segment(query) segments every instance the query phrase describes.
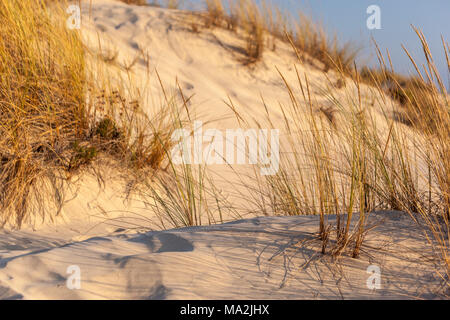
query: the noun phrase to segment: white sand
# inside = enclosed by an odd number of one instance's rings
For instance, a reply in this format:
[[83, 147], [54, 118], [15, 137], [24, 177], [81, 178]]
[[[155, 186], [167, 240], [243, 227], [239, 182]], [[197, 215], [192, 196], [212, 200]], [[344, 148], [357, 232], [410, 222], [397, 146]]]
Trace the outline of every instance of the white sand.
[[[61, 214], [52, 221], [33, 220], [20, 231], [0, 230], [0, 298], [52, 299], [125, 299], [185, 299], [299, 299], [434, 298], [440, 284], [430, 249], [417, 226], [401, 213], [374, 213], [370, 219], [379, 226], [370, 232], [359, 260], [344, 257], [336, 263], [318, 253], [320, 249], [314, 235], [318, 230], [318, 216], [252, 218], [214, 226], [164, 231], [147, 231], [157, 226], [154, 213], [141, 198], [125, 201], [123, 178], [110, 167], [104, 188], [90, 175], [81, 176], [76, 188], [70, 191]], [[264, 96], [276, 126], [284, 121], [278, 104], [289, 104], [289, 98], [275, 67], [279, 69], [291, 83], [296, 84], [295, 62], [301, 76], [307, 73], [315, 101], [327, 105], [324, 89], [331, 84], [322, 72], [312, 66], [298, 64], [290, 46], [279, 42], [275, 52], [266, 49], [263, 60], [254, 68], [243, 67], [236, 47], [242, 46], [243, 41], [232, 34], [218, 29], [197, 34], [190, 32], [183, 21], [185, 13], [155, 8], [129, 6], [112, 0], [95, 0], [90, 18], [86, 4], [83, 9], [83, 35], [89, 48], [95, 52], [99, 36], [105, 48], [119, 51], [118, 64], [128, 64], [142, 50], [149, 53], [151, 73], [148, 84], [144, 62], [139, 59], [132, 72], [135, 84], [150, 91], [148, 103], [144, 107], [149, 114], [164, 101], [155, 74], [157, 69], [168, 93], [176, 90], [175, 79], [179, 82], [186, 96], [194, 95], [190, 103], [193, 113], [204, 122], [215, 120], [210, 126], [218, 129], [237, 128], [239, 124], [223, 101], [229, 96], [239, 108], [263, 122], [264, 115], [260, 94]], [[218, 177], [227, 177], [226, 181], [217, 180], [217, 188], [238, 193], [231, 201], [238, 206], [249, 207], [247, 191], [230, 185], [237, 177], [233, 170], [245, 173], [253, 169], [248, 166], [235, 167], [219, 166], [213, 170]], [[366, 270], [370, 264], [381, 267], [381, 290], [368, 290], [366, 282], [369, 276]], [[67, 267], [77, 265], [81, 272], [81, 289], [69, 290], [66, 285]], [[336, 90], [336, 96], [343, 100], [356, 89], [349, 84], [345, 90]], [[376, 102], [372, 107], [381, 128], [387, 127]], [[363, 87], [363, 103], [371, 105], [373, 95], [368, 87]], [[336, 81], [337, 77], [329, 72], [330, 82]]]
[[[366, 241], [364, 251], [359, 259], [343, 257], [337, 264], [318, 253], [319, 242], [313, 238], [317, 228], [317, 220], [315, 216], [253, 218], [215, 226], [186, 228], [175, 230], [139, 234], [91, 238], [81, 242], [68, 242], [64, 245], [61, 239], [38, 236], [23, 232], [1, 235], [0, 285], [2, 298], [18, 297], [28, 299], [214, 299], [385, 299], [434, 298], [439, 285], [429, 251], [418, 229], [402, 213], [388, 212], [377, 212], [370, 221], [378, 224], [378, 228], [370, 234]], [[67, 268], [72, 265], [79, 266], [81, 273], [81, 288], [71, 290], [66, 287]], [[378, 265], [381, 270], [381, 289], [369, 290], [366, 283], [370, 275], [366, 272], [369, 265]]]

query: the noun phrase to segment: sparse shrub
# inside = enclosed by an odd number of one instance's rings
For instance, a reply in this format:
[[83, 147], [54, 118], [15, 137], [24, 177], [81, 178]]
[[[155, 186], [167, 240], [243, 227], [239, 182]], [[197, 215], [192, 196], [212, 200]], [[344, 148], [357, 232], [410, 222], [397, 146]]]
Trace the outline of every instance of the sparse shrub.
[[[437, 130], [433, 121], [423, 122], [424, 119], [431, 119], [434, 111], [434, 106], [436, 97], [433, 86], [426, 82], [418, 76], [405, 76], [397, 73], [384, 67], [378, 69], [363, 67], [360, 72], [362, 81], [382, 89], [393, 99], [399, 103], [400, 107], [396, 112], [396, 119], [405, 124], [420, 129], [419, 126], [424, 127], [420, 130], [427, 129]], [[423, 113], [429, 113], [426, 117]]]
[[115, 140], [119, 139], [122, 135], [122, 134], [116, 123], [111, 119], [107, 117], [106, 117], [101, 120], [98, 123], [95, 129], [95, 133], [105, 140]]
[[[330, 38], [321, 25], [314, 22], [308, 17], [301, 13], [299, 13], [298, 22], [295, 23], [295, 30], [287, 34], [291, 36], [292, 41], [301, 53], [305, 53], [318, 60], [323, 63], [323, 70], [326, 72], [331, 69], [342, 71], [343, 73], [348, 75], [352, 73], [353, 64], [358, 54], [359, 50], [355, 45], [350, 42], [347, 42], [341, 45], [339, 43], [336, 35]], [[301, 60], [306, 61], [304, 55]]]
[[223, 19], [225, 15], [225, 11], [221, 0], [205, 0], [207, 14], [206, 17], [206, 27], [221, 26]]
[[249, 62], [253, 63], [261, 59], [263, 54], [264, 46], [264, 24], [258, 7], [253, 3], [246, 2], [243, 11], [241, 18], [243, 27], [246, 33], [246, 54], [249, 60]]
[[96, 148], [92, 146], [80, 144], [81, 143], [77, 142], [72, 143], [73, 153], [72, 151], [72, 156], [69, 162], [68, 167], [68, 171], [78, 170], [81, 166], [89, 164], [94, 160], [98, 153]]

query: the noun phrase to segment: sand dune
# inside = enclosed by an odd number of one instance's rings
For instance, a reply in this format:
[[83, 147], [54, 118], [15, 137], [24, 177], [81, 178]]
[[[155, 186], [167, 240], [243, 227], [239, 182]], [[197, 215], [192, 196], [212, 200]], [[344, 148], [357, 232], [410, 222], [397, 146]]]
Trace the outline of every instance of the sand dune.
[[[251, 191], [238, 185], [239, 177], [253, 170], [251, 166], [230, 167], [213, 167], [218, 190], [230, 190], [230, 201], [238, 207], [245, 207], [240, 220], [218, 225], [158, 231], [158, 221], [145, 199], [136, 196], [126, 201], [123, 175], [111, 168], [104, 168], [106, 180], [101, 184], [88, 174], [82, 175], [76, 186], [69, 190], [62, 212], [51, 221], [42, 221], [37, 218], [19, 231], [0, 230], [0, 298], [7, 299], [358, 299], [437, 298], [440, 282], [431, 250], [419, 227], [405, 214], [400, 212], [374, 212], [368, 221], [377, 227], [368, 234], [360, 260], [343, 256], [337, 265], [330, 257], [319, 255], [320, 243], [314, 236], [318, 230], [318, 216], [274, 217], [254, 217], [259, 215], [248, 201]], [[187, 96], [193, 96], [188, 105], [192, 113], [208, 127], [220, 129], [239, 128], [239, 122], [225, 102], [229, 97], [247, 114], [264, 122], [262, 95], [270, 110], [275, 126], [282, 126], [284, 119], [280, 106], [291, 104], [277, 69], [290, 81], [295, 82], [297, 75], [294, 64], [300, 74], [309, 76], [312, 94], [318, 105], [328, 106], [329, 100], [325, 92], [340, 77], [331, 70], [326, 76], [315, 64], [298, 64], [294, 53], [287, 43], [278, 42], [276, 51], [266, 50], [261, 62], [251, 68], [242, 66], [242, 39], [226, 31], [217, 29], [198, 34], [191, 32], [185, 21], [186, 12], [149, 7], [137, 7], [110, 0], [95, 0], [91, 12], [85, 1], [83, 8], [83, 37], [89, 50], [99, 52], [99, 38], [104, 51], [117, 52], [116, 63], [110, 70], [129, 77], [122, 67], [139, 57], [130, 74], [138, 89], [146, 92], [147, 102], [143, 107], [150, 115], [165, 101], [155, 74], [157, 70], [168, 92], [176, 92], [178, 83]], [[369, 86], [361, 86], [363, 103], [367, 104], [381, 129], [389, 127]], [[381, 289], [368, 289], [367, 280], [371, 275], [366, 269], [373, 264], [381, 268]], [[67, 272], [70, 266], [80, 267], [81, 289], [70, 289], [67, 284], [71, 274]], [[345, 89], [333, 88], [336, 97], [344, 101], [358, 90], [350, 82]], [[395, 103], [386, 97], [385, 111], [390, 111]], [[151, 73], [147, 75], [147, 64], [142, 53], [148, 53]], [[224, 221], [236, 220], [229, 215]], [[336, 216], [328, 216], [331, 222]]]

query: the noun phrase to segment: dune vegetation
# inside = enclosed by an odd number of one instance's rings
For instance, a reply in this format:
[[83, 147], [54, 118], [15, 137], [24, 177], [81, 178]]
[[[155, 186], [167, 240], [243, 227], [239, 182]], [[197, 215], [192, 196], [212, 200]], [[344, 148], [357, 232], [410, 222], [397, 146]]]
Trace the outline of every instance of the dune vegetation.
[[[435, 249], [445, 271], [441, 276], [449, 285], [450, 267], [449, 247], [450, 169], [450, 113], [448, 95], [442, 77], [438, 72], [425, 38], [419, 29], [414, 28], [422, 45], [427, 64], [422, 72], [405, 47], [405, 59], [410, 59], [412, 68], [417, 76], [404, 76], [396, 73], [389, 56], [385, 57], [378, 50], [379, 68], [358, 67], [353, 63], [359, 49], [352, 43], [339, 44], [336, 36], [329, 37], [322, 27], [301, 13], [297, 20], [266, 4], [258, 5], [252, 0], [225, 1], [221, 0], [205, 0], [206, 11], [199, 13], [203, 24], [195, 28], [196, 32], [201, 32], [201, 28], [222, 28], [245, 35], [247, 63], [257, 63], [263, 56], [264, 50], [276, 50], [275, 39], [290, 43], [300, 63], [318, 61], [323, 64], [318, 66], [326, 73], [331, 69], [338, 73], [344, 87], [346, 82], [357, 88], [357, 94], [349, 99], [348, 104], [344, 106], [334, 97], [331, 90], [327, 93], [332, 106], [326, 109], [316, 105], [310, 93], [307, 75], [298, 74], [298, 83], [287, 83], [281, 74], [292, 103], [282, 111], [286, 116], [284, 131], [288, 132], [289, 142], [287, 147], [295, 156], [283, 158], [279, 174], [265, 178], [255, 177], [259, 192], [261, 213], [279, 215], [320, 214], [319, 238], [322, 243], [322, 253], [330, 252], [335, 257], [347, 251], [354, 257], [358, 256], [366, 233], [372, 228], [366, 224], [368, 214], [382, 209], [406, 211], [413, 220], [426, 228], [425, 235]], [[392, 120], [385, 109], [385, 122], [390, 124], [386, 135], [385, 129], [377, 128], [377, 120], [363, 107], [360, 89], [363, 83], [371, 86], [381, 99], [387, 95], [399, 103]], [[344, 123], [339, 123], [341, 130], [335, 130], [333, 114], [337, 109], [345, 112]], [[329, 214], [338, 215], [336, 225], [328, 225], [325, 218]], [[306, 124], [301, 109], [301, 102], [308, 106], [310, 111]], [[358, 216], [357, 228], [350, 228], [354, 211]], [[449, 65], [448, 44], [442, 39], [444, 52]], [[262, 122], [253, 123], [248, 119], [248, 126], [264, 127]], [[301, 88], [300, 96], [293, 91], [294, 86]], [[245, 118], [232, 106], [237, 118]], [[325, 121], [315, 112], [317, 108], [325, 117]], [[272, 124], [269, 113], [265, 122]], [[413, 137], [406, 125], [414, 130]], [[292, 123], [298, 124], [297, 128], [292, 128]], [[381, 106], [387, 102], [380, 101]]]
[[[102, 155], [117, 161], [134, 172], [142, 168], [158, 169], [165, 155], [162, 146], [171, 136], [162, 125], [168, 116], [167, 112], [158, 113], [151, 121], [140, 109], [140, 96], [125, 97], [124, 86], [109, 85], [110, 75], [96, 71], [96, 75], [86, 67], [86, 59], [94, 54], [86, 50], [81, 41], [80, 32], [66, 28], [66, 14], [62, 2], [33, 0], [23, 1], [7, 0], [0, 3], [0, 16], [3, 22], [0, 27], [0, 68], [2, 77], [0, 83], [0, 112], [2, 120], [0, 128], [0, 196], [1, 224], [10, 223], [19, 227], [28, 218], [30, 213], [44, 215], [44, 203], [51, 201], [55, 210], [59, 211], [64, 198], [63, 191], [73, 173], [89, 166]], [[99, 52], [97, 60], [112, 63], [105, 52]], [[101, 63], [96, 67], [101, 68]]]
[[[191, 12], [196, 18], [190, 22], [191, 31], [200, 32], [214, 28], [221, 28], [245, 37], [245, 66], [257, 67], [267, 50], [277, 51], [277, 41], [289, 43], [300, 64], [311, 63], [325, 73], [334, 72], [340, 79], [340, 87], [352, 87], [357, 91], [345, 104], [334, 96], [333, 90], [324, 93], [331, 104], [327, 108], [317, 105], [311, 91], [308, 75], [297, 72], [297, 83], [289, 83], [280, 72], [284, 92], [290, 96], [291, 104], [282, 107], [285, 120], [283, 131], [288, 138], [282, 146], [280, 169], [276, 175], [263, 177], [256, 174], [248, 188], [257, 194], [258, 215], [319, 215], [317, 238], [322, 252], [336, 258], [342, 255], [360, 256], [366, 234], [373, 228], [367, 224], [367, 217], [378, 210], [405, 211], [424, 231], [424, 235], [438, 258], [445, 291], [450, 292], [450, 107], [443, 77], [438, 72], [425, 38], [419, 29], [415, 29], [428, 63], [422, 71], [405, 48], [405, 58], [410, 60], [416, 77], [398, 75], [388, 58], [379, 53], [379, 69], [355, 66], [357, 47], [350, 43], [339, 44], [336, 36], [328, 36], [322, 27], [301, 14], [292, 18], [275, 7], [250, 0], [205, 0], [203, 11]], [[68, 30], [62, 2], [34, 0], [3, 0], [0, 4], [0, 206], [0, 223], [21, 226], [32, 215], [52, 217], [58, 213], [63, 203], [65, 187], [74, 175], [95, 168], [104, 158], [138, 176], [144, 170], [150, 170], [153, 176], [140, 187], [164, 228], [190, 226], [223, 222], [222, 215], [239, 217], [239, 213], [214, 186], [209, 179], [207, 166], [175, 165], [170, 158], [171, 134], [175, 128], [190, 127], [187, 99], [180, 87], [177, 100], [165, 94], [164, 110], [151, 118], [142, 111], [142, 95], [129, 96], [129, 85], [117, 86], [108, 78], [115, 75], [90, 72], [114, 63], [114, 55], [92, 53], [83, 45], [79, 31]], [[361, 88], [367, 84], [377, 95], [381, 107], [389, 97], [398, 104], [393, 118], [387, 109], [382, 111], [387, 128], [381, 127], [362, 101]], [[267, 118], [257, 121], [242, 114], [231, 98], [229, 103], [237, 118], [248, 127], [263, 127], [272, 123], [271, 114], [260, 105]], [[443, 38], [443, 49], [450, 67], [448, 43]], [[144, 5], [145, 1], [121, 0], [128, 4]], [[335, 224], [328, 223], [327, 215], [337, 215]], [[169, 8], [180, 8], [181, 3], [171, 0]], [[56, 213], [47, 213], [49, 200]], [[336, 120], [334, 112], [339, 110], [344, 116]], [[99, 64], [95, 67], [89, 64], [93, 61]]]

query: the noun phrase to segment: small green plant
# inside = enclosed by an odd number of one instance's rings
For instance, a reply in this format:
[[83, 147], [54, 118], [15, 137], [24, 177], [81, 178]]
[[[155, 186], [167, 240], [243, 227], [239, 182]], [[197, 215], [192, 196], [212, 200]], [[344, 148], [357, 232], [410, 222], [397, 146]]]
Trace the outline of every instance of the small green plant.
[[93, 146], [83, 145], [78, 142], [75, 142], [72, 144], [73, 152], [72, 156], [69, 162], [67, 170], [69, 171], [73, 171], [78, 169], [82, 166], [91, 163], [96, 157], [98, 153], [96, 148]]
[[99, 122], [96, 127], [95, 132], [98, 135], [103, 139], [106, 140], [115, 140], [119, 139], [122, 135], [122, 134], [116, 123], [111, 119], [107, 117], [106, 117], [99, 121]]

